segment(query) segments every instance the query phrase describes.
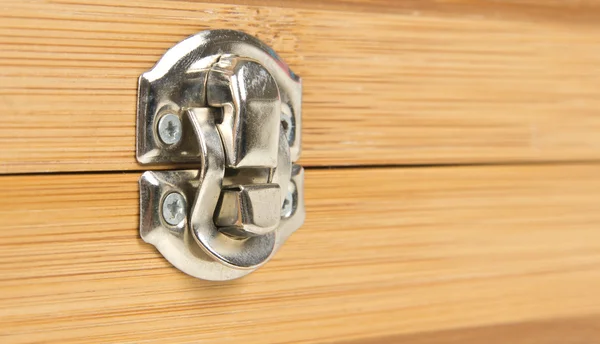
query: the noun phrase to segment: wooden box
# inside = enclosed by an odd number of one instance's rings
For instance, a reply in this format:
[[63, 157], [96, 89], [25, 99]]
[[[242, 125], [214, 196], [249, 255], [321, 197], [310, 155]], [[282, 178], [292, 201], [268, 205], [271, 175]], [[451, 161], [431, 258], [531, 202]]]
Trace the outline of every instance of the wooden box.
[[[285, 0], [147, 0], [143, 1], [87, 0], [1, 0], [0, 9], [0, 343], [574, 343], [600, 343], [600, 27], [600, 1], [484, 0], [445, 1]], [[267, 265], [240, 280], [219, 283], [196, 280], [176, 270], [151, 246], [139, 239], [138, 177], [146, 169], [135, 162], [136, 81], [170, 46], [199, 31], [218, 28], [242, 30], [268, 43], [304, 80], [302, 165], [306, 167], [307, 220]]]

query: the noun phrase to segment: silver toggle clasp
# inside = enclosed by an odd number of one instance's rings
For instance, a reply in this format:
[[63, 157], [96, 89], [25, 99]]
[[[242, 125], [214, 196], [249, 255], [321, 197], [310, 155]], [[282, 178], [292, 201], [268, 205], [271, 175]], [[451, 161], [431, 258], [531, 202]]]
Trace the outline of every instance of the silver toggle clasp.
[[[254, 60], [233, 55], [222, 55], [217, 63], [211, 68], [207, 78], [207, 102], [209, 106], [222, 108], [222, 117], [218, 127], [225, 150], [227, 168], [240, 169], [261, 169], [266, 173], [263, 181], [256, 180], [249, 184], [233, 184], [223, 190], [217, 212], [217, 225], [227, 233], [243, 237], [266, 234], [276, 229], [279, 224], [280, 211], [283, 200], [280, 187], [287, 187], [287, 177], [275, 184], [272, 180], [275, 172], [286, 172], [286, 177], [290, 172], [289, 148], [285, 136], [280, 136], [281, 118], [281, 102], [277, 84], [269, 72], [260, 64]], [[279, 149], [280, 139], [283, 147]]]
[[200, 33], [181, 42], [169, 50], [153, 69], [140, 76], [138, 97], [137, 158], [141, 164], [169, 165], [174, 163], [191, 165], [189, 170], [159, 171], [145, 172], [140, 179], [140, 233], [143, 240], [156, 246], [163, 256], [179, 269], [195, 277], [211, 280], [227, 280], [243, 276], [265, 263], [283, 243], [304, 222], [303, 185], [303, 169], [293, 163], [300, 155], [301, 81], [264, 43], [243, 33], [229, 30], [215, 30]]

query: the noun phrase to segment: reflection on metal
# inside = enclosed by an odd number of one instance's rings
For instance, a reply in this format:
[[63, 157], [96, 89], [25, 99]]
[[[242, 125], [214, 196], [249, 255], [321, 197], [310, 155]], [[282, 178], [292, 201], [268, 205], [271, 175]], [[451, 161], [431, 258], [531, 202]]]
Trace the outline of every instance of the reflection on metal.
[[189, 169], [169, 171], [147, 171], [140, 177], [140, 233], [143, 240], [155, 246], [168, 261], [187, 274], [206, 280], [229, 280], [246, 275], [265, 263], [304, 221], [303, 182], [303, 169], [294, 163], [300, 157], [301, 127], [301, 81], [270, 48], [247, 34], [229, 30], [214, 30], [200, 33], [181, 42], [166, 52], [154, 67], [140, 77], [138, 95], [137, 132], [137, 159], [142, 165], [190, 164]]

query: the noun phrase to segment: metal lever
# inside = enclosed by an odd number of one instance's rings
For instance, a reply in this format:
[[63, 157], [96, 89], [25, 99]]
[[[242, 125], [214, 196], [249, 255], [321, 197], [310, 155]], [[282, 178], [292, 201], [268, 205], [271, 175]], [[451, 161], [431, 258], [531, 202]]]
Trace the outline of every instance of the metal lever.
[[190, 164], [190, 170], [145, 172], [140, 179], [140, 233], [143, 240], [156, 246], [163, 256], [179, 269], [195, 277], [211, 280], [227, 280], [243, 276], [265, 263], [283, 243], [304, 221], [303, 186], [303, 172], [301, 167], [293, 164], [300, 154], [300, 115], [301, 87], [300, 80], [267, 46], [250, 36], [236, 31], [217, 30], [204, 32], [186, 39], [169, 50], [151, 71], [141, 75], [138, 96], [137, 157], [141, 164]]
[[[280, 190], [280, 186], [285, 189], [291, 166], [288, 143], [286, 137], [280, 133], [281, 119], [281, 104], [279, 90], [274, 79], [266, 69], [257, 62], [248, 58], [243, 58], [233, 55], [222, 55], [217, 63], [211, 68], [207, 78], [207, 102], [209, 106], [222, 108], [222, 118], [218, 126], [225, 149], [227, 167], [236, 169], [249, 168], [262, 169], [266, 174], [263, 184], [238, 184], [230, 186], [223, 191], [215, 221], [222, 231], [241, 237], [264, 235], [274, 230], [279, 224], [280, 210], [286, 196]], [[276, 172], [278, 177], [276, 183], [271, 182]]]

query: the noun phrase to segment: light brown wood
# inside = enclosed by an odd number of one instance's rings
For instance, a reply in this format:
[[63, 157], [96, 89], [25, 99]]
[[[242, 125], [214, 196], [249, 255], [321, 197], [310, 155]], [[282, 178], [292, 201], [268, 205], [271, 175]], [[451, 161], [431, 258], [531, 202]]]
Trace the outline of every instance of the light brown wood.
[[595, 2], [553, 2], [544, 6], [540, 1], [497, 5], [465, 1], [447, 5], [442, 2], [423, 2], [417, 6], [363, 14], [358, 7], [344, 7], [345, 0], [320, 10], [311, 10], [292, 1], [283, 2], [284, 8], [159, 0], [129, 2], [88, 0], [35, 1], [3, 0], [0, 21], [0, 173], [140, 169], [134, 158], [135, 103], [137, 75], [150, 68], [169, 47], [191, 34], [210, 28], [229, 28], [247, 31], [268, 43], [304, 78], [304, 149], [302, 163], [306, 165], [423, 164], [526, 161], [565, 161], [594, 160], [600, 158], [600, 69], [600, 35]]
[[[600, 340], [600, 162], [600, 71], [600, 0], [481, 0], [410, 0], [404, 1], [366, 0], [175, 0], [4, 0], [0, 2], [0, 175], [0, 200], [0, 343], [258, 343], [565, 344], [591, 344]], [[304, 80], [304, 135], [302, 164], [309, 166], [357, 165], [362, 168], [308, 169], [306, 176], [307, 222], [266, 266], [237, 282], [215, 283], [196, 280], [176, 270], [138, 236], [138, 173], [44, 174], [40, 172], [61, 172], [141, 170], [134, 157], [136, 79], [169, 48], [192, 33], [215, 28], [239, 29], [255, 35], [273, 47]], [[490, 166], [382, 167], [416, 164], [474, 164]], [[519, 165], [523, 162], [561, 163]]]
[[502, 1], [490, 0], [455, 0], [451, 1], [439, 0], [406, 0], [400, 1], [374, 0], [281, 0], [274, 2], [270, 0], [202, 0], [202, 2], [219, 4], [226, 3], [253, 6], [263, 6], [329, 10], [338, 11], [358, 11], [364, 13], [374, 12], [385, 13], [392, 13], [447, 14], [459, 16], [480, 16], [488, 18], [515, 18], [530, 20], [534, 19], [543, 20], [563, 19], [585, 21], [596, 23], [600, 16], [600, 0], [506, 0]]
[[[531, 323], [557, 320], [566, 327], [563, 336], [571, 333], [560, 319], [576, 317], [579, 323], [596, 324], [600, 310], [600, 164], [563, 166], [514, 166], [308, 170], [306, 176], [307, 222], [267, 265], [242, 280], [226, 283], [202, 282], [174, 270], [152, 247], [139, 240], [137, 174], [112, 174], [0, 176], [0, 336], [2, 343], [147, 343], [197, 343], [203, 340], [242, 343], [315, 343], [400, 338], [412, 334], [445, 331], [525, 324], [531, 338], [542, 338], [535, 343], [557, 343], [552, 337], [543, 336], [544, 326], [527, 326]], [[598, 331], [580, 331], [589, 336], [576, 343], [596, 343]], [[508, 330], [494, 335], [509, 339], [524, 332]], [[477, 342], [486, 343], [484, 334]]]
[[412, 334], [347, 342], [347, 344], [379, 344], [400, 343], [423, 344], [456, 344], [475, 343], [498, 344], [537, 344], [541, 343], [550, 344], [588, 344], [600, 338], [600, 315], [556, 319], [516, 323], [511, 323], [487, 327], [463, 328], [442, 331]]

